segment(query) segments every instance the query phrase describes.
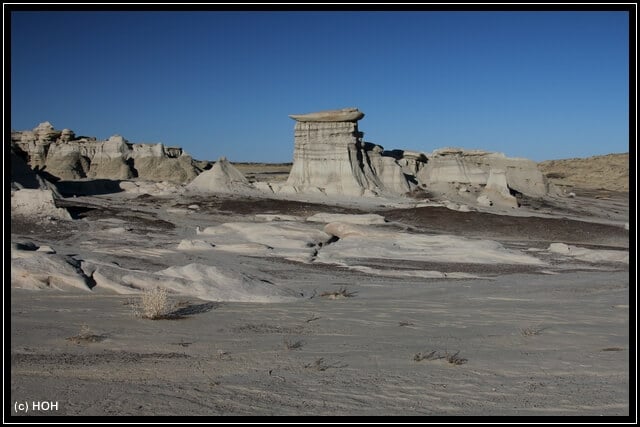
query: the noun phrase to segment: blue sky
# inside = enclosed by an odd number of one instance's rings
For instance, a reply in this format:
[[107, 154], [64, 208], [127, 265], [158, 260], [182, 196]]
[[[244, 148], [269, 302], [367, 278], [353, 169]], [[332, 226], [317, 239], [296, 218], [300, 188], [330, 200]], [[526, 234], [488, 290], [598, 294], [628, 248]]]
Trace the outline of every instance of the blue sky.
[[132, 142], [157, 142], [185, 148], [195, 159], [214, 160], [223, 155], [234, 161], [291, 162], [294, 121], [287, 115], [356, 106], [367, 115], [358, 124], [366, 140], [393, 149], [428, 151], [447, 146], [496, 151], [537, 161], [629, 151], [629, 21], [627, 12], [440, 12], [300, 12], [68, 12], [13, 12], [11, 23], [11, 129], [31, 129], [47, 119], [56, 129], [71, 128], [78, 134], [104, 139], [118, 133]]

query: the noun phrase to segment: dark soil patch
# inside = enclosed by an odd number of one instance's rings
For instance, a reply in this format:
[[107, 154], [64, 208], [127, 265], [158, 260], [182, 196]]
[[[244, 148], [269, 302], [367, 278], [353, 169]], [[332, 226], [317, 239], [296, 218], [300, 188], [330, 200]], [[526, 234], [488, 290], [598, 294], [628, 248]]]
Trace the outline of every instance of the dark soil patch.
[[463, 212], [455, 211], [442, 207], [421, 207], [409, 209], [397, 209], [379, 212], [389, 220], [400, 222], [417, 227], [424, 232], [442, 233], [500, 240], [532, 241], [547, 242], [562, 242], [572, 244], [580, 244], [605, 245], [628, 248], [629, 242], [629, 232], [617, 226], [564, 219], [533, 217], [518, 217], [477, 212]]
[[177, 207], [186, 207], [192, 204], [197, 204], [203, 209], [212, 210], [216, 210], [222, 213], [226, 212], [243, 215], [264, 214], [310, 216], [316, 213], [322, 212], [326, 212], [350, 214], [359, 214], [366, 213], [361, 210], [343, 207], [295, 201], [263, 198], [245, 197], [240, 198], [231, 196], [218, 195], [208, 198], [193, 198], [187, 201], [183, 201], [175, 205]]

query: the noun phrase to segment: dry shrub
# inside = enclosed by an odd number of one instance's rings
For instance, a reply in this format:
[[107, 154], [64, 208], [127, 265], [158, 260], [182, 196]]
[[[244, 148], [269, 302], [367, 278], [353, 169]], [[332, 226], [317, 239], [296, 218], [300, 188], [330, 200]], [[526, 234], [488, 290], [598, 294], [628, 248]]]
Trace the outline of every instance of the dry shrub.
[[341, 287], [338, 291], [330, 291], [324, 292], [319, 295], [322, 297], [326, 297], [330, 299], [337, 299], [341, 298], [354, 297], [356, 294], [356, 292], [348, 292], [346, 288]]
[[540, 335], [540, 334], [543, 330], [547, 329], [547, 327], [533, 326], [534, 327], [529, 327], [521, 329], [520, 331], [523, 336], [533, 336]]
[[80, 333], [78, 335], [66, 338], [66, 340], [70, 341], [76, 344], [89, 343], [93, 343], [102, 341], [107, 337], [104, 335], [100, 335], [94, 334], [92, 330], [86, 325], [82, 325]]
[[427, 354], [419, 353], [415, 353], [413, 360], [417, 362], [424, 360], [437, 360], [444, 359], [448, 362], [455, 365], [461, 365], [466, 363], [469, 360], [459, 356], [459, 351], [453, 354], [446, 351], [442, 354], [438, 351], [432, 351]]
[[133, 305], [134, 314], [138, 317], [154, 320], [168, 318], [173, 309], [173, 308], [169, 301], [167, 289], [156, 287], [144, 291], [139, 302]]
[[304, 342], [299, 340], [297, 341], [292, 341], [288, 339], [284, 339], [284, 345], [287, 350], [292, 350], [301, 348], [304, 344]]
[[449, 354], [448, 352], [445, 352], [445, 359], [450, 363], [456, 365], [460, 365], [465, 364], [468, 360], [468, 359], [458, 356], [459, 352], [459, 351], [453, 354]]
[[325, 363], [324, 358], [321, 357], [312, 363], [307, 364], [303, 367], [314, 369], [320, 371], [325, 371], [330, 368], [337, 368], [337, 369], [346, 367], [349, 365], [345, 364], [335, 364], [329, 365]]

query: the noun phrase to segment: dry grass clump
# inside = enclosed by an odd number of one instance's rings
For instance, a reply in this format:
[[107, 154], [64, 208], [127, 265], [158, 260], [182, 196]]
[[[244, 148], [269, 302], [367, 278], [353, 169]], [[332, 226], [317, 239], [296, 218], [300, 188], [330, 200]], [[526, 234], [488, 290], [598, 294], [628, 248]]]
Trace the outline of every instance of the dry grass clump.
[[307, 323], [309, 323], [313, 321], [318, 320], [321, 318], [319, 317], [314, 314], [312, 314], [309, 318], [304, 321]]
[[469, 360], [459, 356], [459, 351], [453, 354], [451, 354], [447, 351], [443, 354], [437, 351], [432, 351], [427, 354], [417, 353], [414, 356], [413, 360], [417, 362], [424, 360], [437, 360], [444, 359], [448, 362], [454, 365], [461, 365], [466, 363]]
[[104, 335], [100, 335], [94, 334], [88, 326], [89, 325], [82, 325], [80, 332], [78, 335], [66, 338], [66, 340], [70, 341], [76, 344], [89, 343], [93, 343], [102, 341], [107, 337]]
[[458, 356], [459, 352], [459, 351], [453, 354], [449, 354], [448, 352], [445, 352], [445, 359], [450, 363], [456, 365], [460, 365], [465, 364], [468, 360], [468, 359]]
[[521, 329], [520, 330], [521, 334], [524, 336], [533, 336], [540, 335], [541, 332], [548, 328], [544, 327], [535, 326], [533, 327], [529, 327]]
[[322, 297], [326, 297], [329, 299], [337, 299], [350, 297], [354, 297], [356, 294], [356, 292], [348, 292], [346, 288], [341, 287], [338, 291], [330, 291], [324, 292], [319, 295]]
[[173, 310], [173, 306], [169, 303], [168, 292], [165, 288], [158, 287], [146, 290], [141, 296], [140, 301], [132, 305], [135, 317], [137, 317], [154, 320], [169, 318]]
[[325, 363], [324, 358], [321, 357], [312, 363], [307, 364], [303, 367], [308, 368], [309, 368], [320, 371], [325, 371], [328, 369], [333, 368], [337, 368], [337, 369], [346, 367], [349, 365], [345, 364], [335, 364], [329, 365]]
[[292, 341], [288, 339], [284, 339], [284, 345], [287, 350], [292, 350], [301, 348], [304, 344], [304, 342], [300, 340], [296, 341]]

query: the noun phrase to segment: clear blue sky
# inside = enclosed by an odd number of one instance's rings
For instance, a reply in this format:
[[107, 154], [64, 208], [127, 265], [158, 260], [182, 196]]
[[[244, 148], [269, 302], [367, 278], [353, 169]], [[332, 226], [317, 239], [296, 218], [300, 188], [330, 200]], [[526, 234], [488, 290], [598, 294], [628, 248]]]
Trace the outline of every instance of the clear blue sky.
[[224, 155], [232, 161], [291, 162], [294, 121], [287, 115], [356, 106], [367, 115], [359, 124], [366, 140], [393, 149], [428, 151], [447, 146], [490, 150], [537, 161], [629, 151], [629, 21], [627, 12], [254, 12], [57, 12], [13, 12], [11, 24], [11, 129], [31, 129], [41, 122], [50, 121], [56, 129], [69, 128], [80, 134], [104, 139], [118, 133], [132, 142], [160, 142], [184, 147], [195, 159], [212, 160]]

